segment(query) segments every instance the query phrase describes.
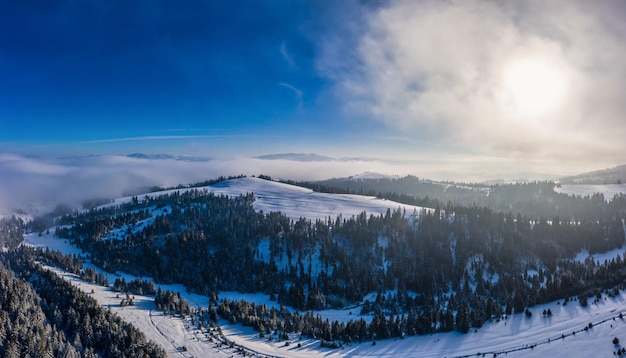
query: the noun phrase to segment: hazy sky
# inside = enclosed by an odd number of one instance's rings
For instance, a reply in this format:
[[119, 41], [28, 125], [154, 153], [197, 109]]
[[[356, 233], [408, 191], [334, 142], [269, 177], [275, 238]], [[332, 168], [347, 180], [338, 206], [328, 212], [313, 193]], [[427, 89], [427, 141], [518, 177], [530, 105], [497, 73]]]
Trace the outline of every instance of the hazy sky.
[[208, 156], [215, 159], [212, 171], [246, 172], [253, 169], [268, 174], [307, 176], [305, 166], [256, 160], [251, 164], [250, 157], [276, 153], [316, 153], [338, 159], [307, 165], [316, 177], [370, 170], [443, 179], [470, 179], [571, 174], [623, 164], [626, 145], [626, 1], [536, 1], [349, 1], [244, 0], [224, 1], [0, 1], [0, 154], [0, 169], [17, 179], [27, 165], [31, 173], [49, 174], [47, 165], [71, 174], [65, 163], [50, 157], [160, 153]]

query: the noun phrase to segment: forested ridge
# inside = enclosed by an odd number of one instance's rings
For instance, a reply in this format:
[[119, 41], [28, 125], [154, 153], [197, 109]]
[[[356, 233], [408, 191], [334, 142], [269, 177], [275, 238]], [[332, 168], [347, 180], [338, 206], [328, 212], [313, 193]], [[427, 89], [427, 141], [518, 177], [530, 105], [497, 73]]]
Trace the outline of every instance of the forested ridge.
[[25, 228], [25, 224], [22, 219], [13, 216], [9, 218], [0, 218], [0, 249], [4, 248], [8, 249], [12, 249], [17, 247], [21, 243], [23, 239], [23, 233]]
[[[313, 221], [302, 219], [294, 221], [279, 213], [256, 212], [251, 205], [255, 199], [252, 193], [235, 197], [214, 194], [205, 190], [193, 189], [159, 196], [136, 198], [122, 210], [109, 208], [61, 218], [55, 235], [68, 239], [90, 254], [93, 263], [112, 272], [120, 270], [137, 275], [154, 277], [158, 283], [183, 282], [191, 292], [214, 295], [222, 291], [261, 292], [271, 295], [280, 303], [298, 310], [314, 310], [360, 304], [359, 313], [374, 314], [378, 322], [384, 317], [416, 322], [397, 331], [403, 334], [426, 333], [456, 329], [465, 332], [502, 313], [520, 312], [537, 304], [567, 297], [589, 297], [622, 284], [624, 276], [624, 260], [620, 258], [601, 264], [593, 261], [579, 262], [572, 260], [574, 255], [584, 250], [595, 254], [623, 246], [626, 197], [617, 197], [608, 202], [594, 197], [567, 199], [581, 208], [591, 206], [595, 209], [564, 219], [526, 216], [477, 206], [456, 206], [450, 203], [439, 210], [407, 213], [399, 209], [380, 215], [361, 214], [350, 218], [339, 216]], [[112, 229], [125, 229], [126, 234], [113, 238], [107, 235]], [[362, 301], [369, 292], [380, 292], [375, 302]], [[140, 230], [126, 225], [141, 219]]]
[[37, 252], [27, 248], [21, 248], [4, 254], [0, 258], [0, 356], [7, 357], [166, 357], [165, 352], [155, 344], [147, 341], [141, 332], [108, 310], [102, 308], [95, 300], [52, 272], [44, 269], [34, 261], [34, 255], [40, 257], [47, 256], [42, 252]]
[[516, 183], [484, 184], [460, 184], [452, 182], [436, 182], [409, 175], [405, 177], [390, 179], [355, 179], [345, 178], [331, 179], [314, 182], [302, 182], [286, 181], [287, 183], [304, 187], [320, 192], [333, 193], [345, 193], [375, 196], [407, 204], [443, 208], [449, 206], [472, 207], [485, 207], [497, 212], [512, 213], [515, 217], [518, 213], [532, 219], [560, 217], [565, 218], [580, 218], [587, 217], [592, 218], [599, 214], [605, 207], [605, 199], [602, 193], [584, 197], [567, 195], [554, 190], [557, 184], [547, 181], [539, 181]]
[[[86, 252], [94, 264], [110, 272], [123, 271], [139, 276], [153, 277], [157, 284], [181, 282], [191, 291], [211, 296], [211, 306], [203, 317], [215, 322], [218, 317], [252, 326], [261, 331], [280, 330], [328, 340], [355, 341], [456, 330], [466, 332], [506, 313], [531, 312], [534, 305], [555, 300], [574, 300], [584, 305], [602, 293], [613, 295], [623, 285], [626, 274], [626, 259], [621, 257], [602, 263], [589, 259], [583, 262], [572, 259], [583, 250], [593, 254], [605, 252], [624, 246], [625, 237], [626, 197], [620, 195], [607, 202], [600, 194], [590, 197], [546, 196], [547, 206], [570, 206], [567, 216], [542, 216], [539, 210], [533, 215], [478, 206], [436, 202], [435, 209], [411, 212], [397, 209], [376, 216], [365, 212], [353, 217], [335, 216], [313, 221], [305, 219], [293, 220], [278, 212], [267, 213], [253, 210], [254, 193], [230, 197], [195, 188], [160, 194], [133, 197], [130, 202], [118, 206], [109, 205], [82, 213], [74, 212], [55, 219], [54, 235], [68, 240]], [[219, 291], [263, 292], [285, 307], [279, 311], [251, 303], [219, 300]], [[192, 309], [173, 293], [158, 291], [156, 304], [166, 311], [189, 314]], [[315, 309], [353, 307], [354, 320], [347, 322], [330, 322], [319, 317]], [[47, 253], [42, 259], [66, 269], [80, 270], [80, 259]], [[154, 286], [120, 281], [114, 285], [119, 290], [153, 294]], [[519, 191], [549, 189], [546, 184], [520, 185]], [[101, 280], [97, 274], [84, 270], [81, 275], [92, 282]], [[401, 193], [387, 194], [417, 202], [425, 200]], [[369, 324], [359, 314], [373, 315]], [[373, 292], [375, 298], [363, 299]]]

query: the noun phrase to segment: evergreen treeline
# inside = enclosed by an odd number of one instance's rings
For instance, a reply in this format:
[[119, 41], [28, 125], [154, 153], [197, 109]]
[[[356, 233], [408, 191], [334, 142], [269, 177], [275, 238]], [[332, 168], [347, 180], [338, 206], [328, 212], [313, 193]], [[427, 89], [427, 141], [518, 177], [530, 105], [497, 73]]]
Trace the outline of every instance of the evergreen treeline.
[[480, 184], [462, 184], [434, 182], [413, 176], [407, 176], [402, 178], [392, 179], [331, 179], [315, 182], [300, 182], [286, 181], [291, 184], [306, 187], [318, 192], [355, 194], [375, 196], [407, 204], [429, 207], [433, 208], [438, 207], [442, 208], [452, 206], [470, 207], [474, 206], [488, 208], [497, 212], [512, 213], [515, 217], [518, 213], [531, 219], [548, 218], [557, 216], [573, 220], [580, 220], [597, 215], [603, 207], [606, 198], [601, 194], [583, 197], [563, 194], [554, 191], [555, 186], [554, 182], [538, 182], [484, 185]]
[[96, 284], [108, 287], [109, 283], [108, 277], [101, 272], [96, 272], [98, 271], [94, 269], [89, 267], [79, 272], [82, 280], [92, 284]]
[[[436, 305], [425, 308], [419, 304], [419, 296], [390, 293], [386, 295], [378, 294], [375, 301], [363, 303], [361, 314], [370, 312], [373, 316], [369, 323], [356, 315], [354, 319], [347, 322], [330, 321], [311, 311], [301, 313], [288, 310], [282, 305], [280, 309], [270, 308], [263, 304], [224, 299], [219, 302], [213, 301], [207, 310], [193, 311], [192, 320], [199, 326], [210, 326], [216, 323], [218, 316], [233, 324], [237, 323], [254, 328], [262, 338], [273, 331], [280, 339], [289, 340], [289, 333], [295, 333], [309, 337], [321, 339], [322, 345], [337, 348], [343, 342], [352, 342], [419, 335], [456, 330], [465, 334], [473, 327], [481, 327], [486, 320], [499, 319], [503, 313], [525, 312], [526, 316], [532, 316], [532, 311], [527, 307], [539, 302], [528, 302], [529, 296], [533, 297], [532, 291], [539, 290], [538, 279], [527, 279], [528, 289], [524, 291], [517, 291], [507, 302], [503, 308], [492, 299], [481, 294], [473, 293], [466, 297], [464, 293], [450, 296], [444, 308]], [[585, 277], [578, 282], [599, 282], [607, 286], [619, 285], [623, 288], [626, 266], [626, 261], [620, 257], [600, 266], [591, 260], [565, 268], [565, 273], [547, 282], [545, 293], [569, 286], [568, 292], [585, 292], [572, 299], [566, 293], [563, 300], [563, 306], [570, 301], [577, 301], [584, 306], [588, 306], [590, 297], [595, 304], [603, 295], [614, 296], [620, 294], [617, 288], [603, 290], [592, 287], [585, 291], [583, 287], [572, 284], [576, 277]], [[547, 317], [552, 315], [550, 310], [544, 311], [542, 316]], [[548, 300], [553, 300], [560, 297], [552, 297]]]
[[12, 272], [0, 263], [0, 356], [9, 358], [32, 357], [82, 357], [79, 352], [66, 338], [65, 334], [55, 326], [48, 323], [47, 318], [40, 305], [41, 299], [27, 282], [17, 279]]
[[37, 260], [44, 264], [60, 268], [63, 270], [76, 274], [80, 274], [83, 267], [83, 263], [81, 257], [77, 255], [64, 255], [59, 251], [54, 251], [46, 248], [43, 250], [37, 251]]
[[46, 356], [79, 357], [166, 357], [165, 352], [155, 344], [146, 340], [141, 332], [109, 311], [102, 308], [95, 300], [52, 272], [41, 268], [33, 259], [33, 250], [25, 248], [1, 254], [0, 259], [17, 274], [18, 278], [0, 264], [0, 303], [2, 307], [0, 314], [0, 355], [4, 357], [42, 357]]
[[25, 225], [22, 219], [13, 216], [9, 218], [0, 218], [0, 250], [3, 248], [12, 249], [17, 247], [23, 240], [23, 234]]
[[180, 315], [184, 317], [191, 314], [192, 310], [190, 305], [186, 300], [182, 299], [178, 291], [175, 295], [172, 291], [166, 290], [164, 291], [159, 287], [155, 297], [155, 304], [158, 309], [163, 310], [167, 314], [176, 315], [176, 314]]
[[[375, 317], [366, 338], [391, 336], [396, 333], [419, 334], [456, 329], [463, 332], [503, 313], [522, 312], [536, 304], [566, 297], [586, 296], [622, 284], [622, 258], [603, 264], [589, 260], [583, 263], [572, 261], [572, 257], [583, 249], [591, 253], [605, 252], [623, 245], [626, 198], [622, 196], [608, 202], [599, 197], [571, 198], [573, 205], [594, 209], [572, 218], [562, 219], [557, 216], [535, 220], [520, 214], [505, 213], [478, 206], [456, 206], [450, 203], [439, 210], [408, 213], [401, 210], [390, 210], [381, 215], [362, 214], [349, 218], [338, 217], [314, 221], [302, 219], [294, 221], [279, 213], [256, 212], [252, 207], [254, 196], [250, 194], [232, 198], [194, 189], [132, 201], [124, 205], [61, 218], [61, 222], [74, 224], [56, 228], [56, 234], [69, 240], [88, 252], [96, 265], [110, 271], [124, 271], [139, 276], [150, 276], [163, 283], [182, 282], [191, 291], [213, 296], [221, 290], [237, 290], [243, 292], [264, 292], [273, 296], [279, 303], [301, 310], [314, 310], [359, 304], [369, 292], [381, 292], [374, 301], [362, 303], [361, 312]], [[126, 234], [122, 238], [105, 239], [109, 230], [122, 228]], [[133, 225], [133, 220], [143, 220], [140, 229]], [[389, 327], [391, 320], [401, 328]], [[346, 337], [355, 337], [351, 329]], [[396, 294], [385, 294], [392, 289]]]
[[117, 292], [128, 293], [138, 295], [153, 295], [157, 294], [156, 287], [153, 280], [145, 280], [135, 279], [128, 282], [123, 278], [116, 278], [113, 287], [113, 291]]

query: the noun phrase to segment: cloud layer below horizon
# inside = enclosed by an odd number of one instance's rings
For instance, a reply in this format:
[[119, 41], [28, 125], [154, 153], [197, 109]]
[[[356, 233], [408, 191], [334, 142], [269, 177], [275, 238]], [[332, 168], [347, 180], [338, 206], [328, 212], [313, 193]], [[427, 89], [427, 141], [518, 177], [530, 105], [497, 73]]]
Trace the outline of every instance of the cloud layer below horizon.
[[[626, 144], [626, 45], [626, 2], [618, 0], [493, 1], [489, 0], [439, 1], [435, 0], [255, 1], [243, 6], [237, 2], [191, 2], [181, 6], [158, 0], [148, 6], [132, 6], [121, 0], [88, 3], [78, 0], [68, 0], [38, 7], [18, 2], [0, 2], [1, 79], [0, 94], [0, 207], [60, 199], [73, 203], [94, 195], [117, 196], [132, 187], [156, 185], [165, 186], [190, 183], [224, 175], [265, 174], [280, 178], [313, 180], [372, 171], [401, 175], [411, 174], [435, 180], [478, 181], [493, 179], [546, 179], [622, 165]], [[152, 160], [120, 156], [127, 153], [165, 154], [212, 158], [208, 161]], [[523, 63], [543, 64], [541, 71], [512, 71]], [[542, 111], [529, 111], [527, 107], [541, 104]], [[518, 98], [520, 81], [526, 100]]]
[[373, 160], [347, 159], [333, 159], [310, 161], [302, 161], [277, 158], [270, 160], [257, 158], [211, 159], [193, 161], [170, 159], [149, 159], [126, 156], [94, 156], [59, 158], [37, 158], [6, 154], [0, 156], [0, 214], [7, 214], [16, 209], [41, 208], [50, 209], [61, 203], [77, 208], [84, 200], [120, 197], [130, 191], [154, 186], [167, 187], [190, 184], [216, 178], [220, 176], [251, 175], [268, 175], [278, 178], [296, 180], [316, 180], [334, 177], [343, 177], [367, 171], [374, 167], [386, 172], [396, 173], [400, 170], [404, 170], [401, 165]]

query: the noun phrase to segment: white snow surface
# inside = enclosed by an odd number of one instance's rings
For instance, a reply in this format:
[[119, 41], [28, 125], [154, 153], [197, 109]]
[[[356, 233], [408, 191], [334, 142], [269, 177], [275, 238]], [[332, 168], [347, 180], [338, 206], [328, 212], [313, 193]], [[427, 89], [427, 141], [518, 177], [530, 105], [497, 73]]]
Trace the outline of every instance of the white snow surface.
[[[476, 356], [480, 353], [490, 357], [495, 353], [518, 357], [572, 357], [611, 356], [621, 346], [611, 344], [614, 336], [626, 343], [626, 320], [618, 317], [621, 312], [626, 313], [626, 292], [612, 298], [604, 295], [599, 302], [583, 307], [575, 300], [564, 306], [556, 302], [532, 307], [533, 316], [529, 318], [520, 314], [486, 323], [483, 327], [464, 334], [454, 332], [376, 341], [376, 346], [369, 342], [350, 344], [338, 349], [320, 348], [319, 341], [312, 339], [299, 340], [297, 335], [291, 335], [289, 347], [275, 338], [272, 342], [258, 336], [251, 328], [220, 322], [223, 333], [229, 339], [245, 347], [250, 352], [265, 355], [287, 357], [441, 357]], [[218, 345], [188, 321], [164, 316], [154, 308], [153, 297], [135, 295], [135, 306], [120, 307], [120, 298], [108, 288], [83, 282], [74, 275], [55, 269], [55, 271], [94, 297], [102, 305], [111, 309], [145, 333], [147, 338], [162, 346], [170, 357], [223, 357], [238, 354], [235, 350]], [[364, 210], [369, 213], [384, 212], [387, 208], [396, 209], [400, 204], [374, 198], [351, 195], [336, 195], [315, 193], [310, 190], [254, 178], [242, 178], [221, 183], [207, 188], [219, 194], [236, 195], [252, 191], [257, 198], [254, 209], [266, 211], [280, 211], [295, 219], [303, 216], [310, 219], [332, 217], [342, 212], [345, 217], [358, 214]], [[59, 250], [65, 254], [81, 254], [81, 250], [50, 234], [46, 235], [29, 234], [25, 236], [25, 245]], [[208, 297], [187, 293], [182, 285], [158, 285], [163, 289], [179, 292], [192, 306], [207, 307]], [[221, 292], [218, 298], [242, 299], [259, 304], [276, 305], [267, 295]], [[344, 321], [360, 318], [358, 306], [350, 309], [320, 311], [322, 317]], [[552, 310], [553, 317], [543, 317], [542, 310]], [[118, 272], [129, 281], [135, 277]], [[110, 283], [114, 282], [116, 275], [108, 274]], [[624, 252], [606, 253], [607, 258]], [[119, 203], [132, 199], [126, 198], [115, 201]], [[408, 215], [412, 207], [406, 206]], [[591, 323], [592, 329], [584, 330]], [[600, 255], [593, 256], [600, 260]]]
[[[344, 219], [356, 216], [364, 211], [368, 214], [384, 214], [387, 209], [395, 210], [400, 208], [406, 210], [407, 218], [415, 213], [419, 215], [433, 209], [403, 204], [370, 196], [347, 194], [337, 194], [319, 193], [309, 189], [284, 183], [252, 177], [245, 177], [225, 181], [209, 186], [193, 188], [174, 189], [138, 195], [138, 199], [142, 200], [147, 196], [153, 197], [178, 192], [182, 193], [192, 190], [206, 190], [218, 195], [222, 194], [233, 197], [249, 193], [254, 194], [256, 200], [253, 204], [254, 209], [265, 213], [280, 212], [294, 220], [302, 218], [313, 220], [330, 218], [334, 221], [340, 213]], [[117, 199], [100, 207], [108, 207], [131, 202], [132, 196]]]
[[626, 251], [626, 246], [622, 246], [622, 247], [614, 249], [604, 253], [594, 254], [590, 255], [588, 251], [584, 250], [579, 253], [575, 256], [575, 260], [582, 263], [589, 257], [590, 257], [596, 262], [603, 264], [617, 258], [618, 256], [623, 258]]
[[563, 184], [559, 187], [555, 187], [555, 192], [584, 197], [587, 196], [591, 196], [596, 193], [600, 193], [604, 195], [605, 200], [611, 200], [615, 195], [620, 194], [626, 194], [626, 184], [610, 184], [594, 185], [572, 184]]
[[403, 204], [370, 196], [346, 194], [335, 194], [319, 193], [309, 189], [282, 183], [255, 178], [246, 177], [222, 182], [209, 187], [210, 191], [231, 196], [236, 196], [247, 193], [253, 193], [256, 199], [253, 205], [256, 210], [261, 210], [266, 213], [273, 212], [280, 212], [292, 219], [296, 220], [302, 217], [312, 220], [328, 218], [329, 216], [333, 221], [340, 213], [345, 219], [358, 215], [365, 210], [369, 214], [384, 214], [387, 209], [394, 210], [400, 208], [406, 209], [407, 215], [412, 215], [415, 209], [418, 214], [427, 209], [421, 207]]
[[[275, 336], [273, 341], [260, 337], [252, 328], [220, 321], [220, 325], [225, 337], [259, 356], [296, 357], [454, 357], [486, 356], [491, 357], [495, 354], [517, 357], [573, 357], [610, 356], [621, 346], [612, 344], [612, 338], [626, 339], [626, 320], [619, 318], [620, 313], [626, 313], [626, 294], [622, 292], [619, 296], [612, 298], [605, 295], [598, 303], [592, 303], [582, 308], [578, 302], [572, 301], [565, 306], [556, 302], [531, 307], [533, 314], [530, 318], [520, 314], [501, 319], [493, 319], [481, 328], [472, 330], [467, 334], [452, 332], [377, 341], [375, 346], [370, 342], [348, 344], [338, 349], [321, 348], [319, 340], [306, 338], [299, 339], [298, 334], [291, 334], [289, 347]], [[231, 356], [237, 352], [224, 346], [219, 346], [207, 335], [205, 330], [198, 330], [190, 321], [175, 317], [163, 316], [162, 312], [156, 311], [152, 297], [135, 295], [135, 306], [120, 307], [120, 298], [108, 288], [83, 282], [77, 276], [55, 269], [53, 270], [93, 297], [104, 307], [109, 307], [125, 320], [143, 331], [147, 338], [162, 346], [170, 357], [220, 357]], [[191, 301], [206, 301], [205, 296], [191, 297], [182, 290], [181, 295]], [[552, 311], [553, 317], [544, 317], [541, 312], [548, 309]], [[231, 299], [239, 298], [251, 299], [234, 293], [228, 293]], [[593, 328], [585, 330], [591, 322]]]

